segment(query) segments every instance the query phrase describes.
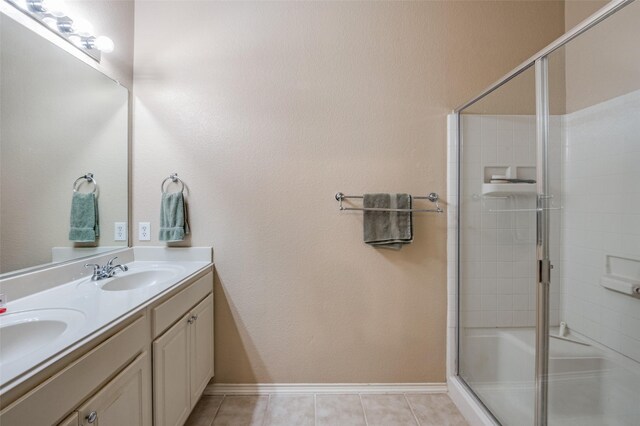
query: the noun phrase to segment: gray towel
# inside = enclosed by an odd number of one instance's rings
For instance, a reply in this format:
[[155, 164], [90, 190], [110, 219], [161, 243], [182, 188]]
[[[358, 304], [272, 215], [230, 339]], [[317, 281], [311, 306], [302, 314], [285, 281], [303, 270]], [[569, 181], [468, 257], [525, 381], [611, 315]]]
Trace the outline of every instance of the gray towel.
[[[412, 221], [412, 212], [405, 212], [364, 211], [363, 219], [364, 231], [364, 242], [373, 246], [383, 248], [388, 248], [397, 250], [401, 249], [403, 245], [411, 243], [413, 238]], [[378, 193], [376, 194], [364, 194], [363, 201], [363, 208], [369, 208], [412, 209], [412, 200], [410, 194], [392, 194]]]
[[182, 241], [189, 232], [189, 228], [187, 216], [187, 207], [182, 192], [175, 192], [173, 193], [163, 193], [161, 203], [160, 226], [159, 237], [160, 241], [166, 241], [170, 242], [177, 241]]
[[87, 193], [73, 192], [70, 217], [70, 223], [69, 240], [79, 242], [94, 242], [99, 235], [99, 220], [97, 199], [94, 193]]

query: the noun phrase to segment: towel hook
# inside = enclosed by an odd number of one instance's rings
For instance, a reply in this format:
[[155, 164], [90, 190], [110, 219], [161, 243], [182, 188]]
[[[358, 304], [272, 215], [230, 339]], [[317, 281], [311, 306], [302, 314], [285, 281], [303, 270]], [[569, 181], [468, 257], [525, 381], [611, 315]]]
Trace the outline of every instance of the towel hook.
[[73, 184], [73, 192], [77, 192], [83, 182], [80, 181], [85, 180], [89, 183], [91, 183], [94, 185], [93, 189], [90, 193], [95, 193], [97, 189], [97, 182], [94, 177], [93, 173], [89, 172], [75, 180]]
[[171, 173], [170, 176], [164, 179], [161, 184], [161, 193], [166, 194], [167, 192], [164, 188], [166, 182], [170, 180], [174, 183], [180, 183], [181, 186], [180, 193], [184, 193], [185, 186], [184, 182], [179, 178], [177, 173]]

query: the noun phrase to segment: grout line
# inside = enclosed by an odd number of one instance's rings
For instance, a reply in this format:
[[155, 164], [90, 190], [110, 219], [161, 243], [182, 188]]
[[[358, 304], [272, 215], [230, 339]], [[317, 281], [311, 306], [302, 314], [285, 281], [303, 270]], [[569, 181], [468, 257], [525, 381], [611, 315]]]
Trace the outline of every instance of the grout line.
[[317, 425], [317, 394], [314, 393], [314, 425]]
[[358, 393], [358, 396], [360, 401], [363, 414], [366, 426], [369, 426], [366, 413], [362, 399], [362, 394], [360, 393]]
[[268, 398], [266, 406], [264, 410], [264, 414], [263, 419], [262, 426], [265, 426], [267, 419], [268, 415], [269, 405], [271, 397], [271, 394], [268, 394]]
[[212, 426], [218, 413], [219, 413], [221, 407], [226, 397], [224, 394], [220, 402], [220, 403], [216, 409], [216, 410], [212, 419], [209, 425], [210, 426]]
[[412, 414], [415, 420], [417, 425], [420, 426], [420, 423], [417, 417], [411, 404], [406, 395], [406, 393], [404, 393], [402, 394], [409, 407]]

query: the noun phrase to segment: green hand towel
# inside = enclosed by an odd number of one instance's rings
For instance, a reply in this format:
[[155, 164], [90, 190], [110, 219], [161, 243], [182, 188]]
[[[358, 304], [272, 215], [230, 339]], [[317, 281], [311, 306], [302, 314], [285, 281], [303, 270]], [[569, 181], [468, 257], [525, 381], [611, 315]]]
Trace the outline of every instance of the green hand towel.
[[170, 242], [177, 241], [182, 241], [189, 232], [189, 227], [187, 217], [187, 208], [182, 192], [176, 192], [174, 193], [163, 193], [161, 203], [160, 226], [159, 237], [160, 241], [166, 241]]
[[69, 240], [79, 242], [94, 242], [99, 235], [99, 220], [97, 200], [94, 193], [87, 193], [73, 192], [70, 219], [70, 223]]
[[[364, 242], [378, 248], [401, 249], [403, 245], [413, 242], [412, 213], [408, 212], [364, 211], [363, 219], [364, 235]], [[363, 203], [363, 208], [412, 209], [412, 197], [408, 194], [397, 194], [379, 193], [377, 194], [364, 194]]]

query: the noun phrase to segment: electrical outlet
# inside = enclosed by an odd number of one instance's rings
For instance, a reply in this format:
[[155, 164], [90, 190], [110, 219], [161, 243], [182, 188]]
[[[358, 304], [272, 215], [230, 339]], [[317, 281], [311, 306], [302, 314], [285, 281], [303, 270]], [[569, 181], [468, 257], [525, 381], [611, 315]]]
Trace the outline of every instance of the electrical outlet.
[[114, 241], [126, 241], [127, 239], [127, 223], [125, 222], [115, 222], [114, 231]]
[[139, 241], [148, 241], [151, 239], [150, 234], [151, 230], [150, 229], [150, 222], [139, 222], [139, 228], [138, 226], [139, 234]]

